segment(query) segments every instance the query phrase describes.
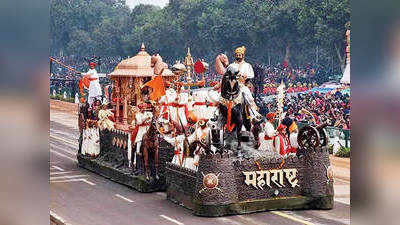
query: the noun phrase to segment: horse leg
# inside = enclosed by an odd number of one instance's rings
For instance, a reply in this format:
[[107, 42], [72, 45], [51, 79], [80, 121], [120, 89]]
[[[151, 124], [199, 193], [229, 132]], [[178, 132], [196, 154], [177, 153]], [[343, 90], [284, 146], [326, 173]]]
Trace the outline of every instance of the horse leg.
[[235, 118], [236, 130], [238, 145], [238, 150], [240, 151], [242, 147], [241, 145], [241, 141], [242, 137], [241, 136], [241, 132], [243, 124], [243, 117], [241, 112], [242, 110], [241, 108], [240, 111], [237, 111]]
[[154, 152], [155, 168], [155, 176], [158, 181], [159, 178], [158, 174], [159, 172], [158, 168], [159, 166], [159, 155], [158, 144], [156, 141], [154, 148]]
[[260, 145], [259, 134], [261, 130], [261, 124], [255, 124], [253, 127], [252, 131], [255, 141], [254, 146], [257, 150], [258, 149]]
[[150, 179], [149, 174], [149, 164], [148, 160], [149, 162], [148, 153], [148, 146], [146, 142], [143, 146], [144, 147], [143, 150], [143, 155], [145, 167], [145, 172], [146, 180], [149, 180]]
[[241, 146], [241, 128], [238, 128], [242, 126], [239, 126], [239, 123], [236, 129], [237, 139], [238, 144], [237, 147], [239, 151], [242, 147]]

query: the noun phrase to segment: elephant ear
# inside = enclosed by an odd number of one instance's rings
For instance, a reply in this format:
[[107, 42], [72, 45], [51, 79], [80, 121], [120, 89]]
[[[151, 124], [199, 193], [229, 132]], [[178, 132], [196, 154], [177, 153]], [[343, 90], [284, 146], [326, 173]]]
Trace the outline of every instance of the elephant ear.
[[224, 54], [220, 54], [216, 57], [215, 62], [215, 70], [218, 74], [223, 75], [224, 75], [226, 71], [227, 65], [229, 65], [229, 61], [227, 56]]

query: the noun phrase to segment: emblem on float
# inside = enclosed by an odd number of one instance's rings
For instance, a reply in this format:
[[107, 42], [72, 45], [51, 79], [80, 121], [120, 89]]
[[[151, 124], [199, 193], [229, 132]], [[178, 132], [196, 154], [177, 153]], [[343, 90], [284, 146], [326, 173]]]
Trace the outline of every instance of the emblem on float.
[[202, 172], [203, 178], [203, 184], [204, 188], [203, 188], [198, 192], [201, 193], [206, 190], [209, 190], [216, 189], [222, 192], [223, 191], [219, 188], [218, 187], [220, 173], [217, 174], [217, 175], [213, 173], [209, 173], [205, 175]]

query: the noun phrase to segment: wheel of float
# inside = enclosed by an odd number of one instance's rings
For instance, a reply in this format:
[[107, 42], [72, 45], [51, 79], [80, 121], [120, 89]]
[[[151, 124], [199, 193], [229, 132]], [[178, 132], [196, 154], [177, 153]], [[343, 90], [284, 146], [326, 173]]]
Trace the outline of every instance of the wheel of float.
[[318, 130], [320, 138], [320, 143], [321, 147], [325, 147], [329, 145], [328, 144], [329, 139], [327, 134], [324, 128], [319, 128], [316, 130]]
[[306, 149], [315, 148], [319, 146], [320, 142], [320, 135], [317, 129], [313, 127], [309, 126], [304, 126], [306, 127], [301, 128], [299, 132], [297, 140], [298, 140], [298, 143], [301, 148]]

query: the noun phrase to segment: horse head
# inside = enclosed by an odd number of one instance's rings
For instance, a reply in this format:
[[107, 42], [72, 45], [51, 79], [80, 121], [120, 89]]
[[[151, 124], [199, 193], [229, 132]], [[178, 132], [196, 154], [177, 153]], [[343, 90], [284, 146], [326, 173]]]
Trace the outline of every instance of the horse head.
[[160, 75], [163, 71], [164, 69], [168, 68], [168, 66], [167, 64], [163, 62], [162, 57], [158, 54], [156, 54], [151, 57], [151, 67], [154, 67], [154, 73], [158, 75]]
[[221, 91], [221, 95], [226, 99], [231, 100], [236, 97], [237, 97], [240, 91], [239, 82], [239, 71], [238, 67], [232, 65], [227, 68], [226, 72], [223, 77], [222, 82]]
[[227, 68], [229, 64], [229, 60], [228, 57], [224, 54], [220, 54], [216, 57], [215, 62], [215, 70], [218, 74], [222, 75], [226, 73], [226, 68]]

